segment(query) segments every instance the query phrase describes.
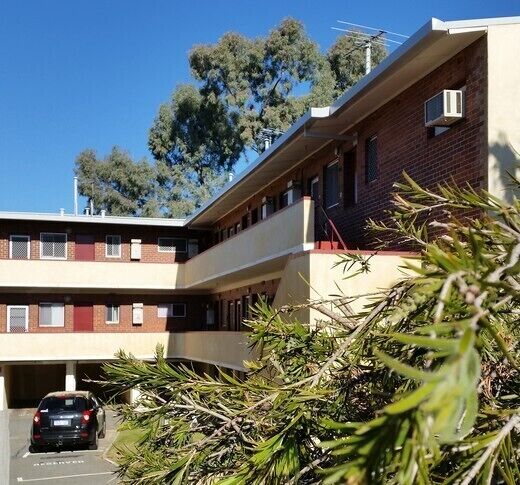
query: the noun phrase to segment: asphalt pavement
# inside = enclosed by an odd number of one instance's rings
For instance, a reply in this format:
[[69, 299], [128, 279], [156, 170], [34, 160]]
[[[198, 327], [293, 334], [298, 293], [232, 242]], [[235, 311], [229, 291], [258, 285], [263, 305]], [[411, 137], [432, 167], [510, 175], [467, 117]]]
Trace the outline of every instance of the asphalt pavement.
[[115, 437], [117, 424], [113, 411], [106, 409], [107, 425], [106, 437], [99, 440], [99, 450], [90, 450], [75, 448], [68, 448], [61, 451], [51, 451], [40, 453], [29, 453], [29, 434], [31, 423], [35, 409], [14, 409], [9, 411], [10, 467], [10, 485], [28, 483], [36, 485], [96, 485], [117, 484], [117, 477], [114, 473], [117, 467], [104, 458], [105, 451], [109, 448]]

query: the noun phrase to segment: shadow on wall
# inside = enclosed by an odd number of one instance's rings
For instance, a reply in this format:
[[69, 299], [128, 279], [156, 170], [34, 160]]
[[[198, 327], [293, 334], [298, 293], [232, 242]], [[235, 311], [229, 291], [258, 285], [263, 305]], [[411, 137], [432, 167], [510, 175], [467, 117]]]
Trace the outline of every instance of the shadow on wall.
[[511, 178], [510, 174], [520, 178], [520, 153], [517, 148], [512, 146], [504, 132], [500, 132], [498, 136], [498, 142], [489, 146], [489, 161], [488, 184], [490, 191], [496, 196], [510, 203], [513, 201], [513, 196], [520, 196], [520, 191]]

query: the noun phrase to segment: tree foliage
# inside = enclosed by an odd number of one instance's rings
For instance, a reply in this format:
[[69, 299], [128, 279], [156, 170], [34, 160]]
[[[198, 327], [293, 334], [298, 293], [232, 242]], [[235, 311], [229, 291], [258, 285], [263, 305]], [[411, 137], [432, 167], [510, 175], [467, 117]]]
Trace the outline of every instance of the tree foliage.
[[94, 150], [88, 149], [81, 152], [76, 159], [75, 173], [79, 181], [78, 186], [79, 192], [93, 202], [94, 208], [98, 212], [104, 208], [110, 215], [159, 216], [159, 205], [157, 197], [156, 168], [145, 159], [135, 162], [127, 152], [115, 146], [108, 155], [103, 158], [99, 158]]
[[[121, 412], [126, 425], [146, 430], [137, 450], [122, 450], [120, 476], [126, 483], [217, 483], [222, 485], [302, 483], [398, 484], [504, 483], [511, 485], [519, 482], [520, 408], [520, 358], [518, 317], [520, 309], [520, 201], [507, 204], [487, 193], [444, 185], [428, 191], [407, 178], [405, 184], [399, 184], [389, 224], [371, 226], [415, 243], [421, 255], [407, 260], [404, 277], [387, 291], [375, 296], [363, 312], [352, 312], [352, 298], [341, 294], [324, 301], [302, 302], [301, 306], [287, 306], [276, 310], [260, 302], [251, 323], [250, 341], [259, 353], [258, 359], [248, 363], [248, 376], [240, 380], [222, 369], [217, 377], [201, 376], [184, 366], [167, 364], [158, 348], [156, 363], [144, 363], [121, 351], [117, 362], [105, 366], [108, 384], [119, 392], [135, 387], [142, 393], [138, 402], [124, 406]], [[372, 269], [369, 259], [347, 255], [343, 259], [346, 278]], [[323, 312], [323, 321], [301, 322], [293, 314], [304, 306]], [[444, 234], [429, 242], [427, 235], [432, 228]], [[434, 210], [443, 217], [437, 221], [427, 217]]]
[[[148, 147], [156, 162], [155, 166], [145, 161], [133, 162], [127, 153], [115, 148], [105, 159], [98, 160], [92, 150], [86, 150], [77, 157], [76, 170], [80, 177], [80, 193], [94, 201], [96, 208], [105, 208], [112, 214], [186, 216], [224, 185], [227, 175], [241, 159], [247, 160], [251, 153], [262, 151], [264, 146], [260, 137], [263, 129], [271, 130], [273, 139], [284, 131], [310, 107], [327, 105], [364, 75], [364, 60], [356, 35], [341, 36], [324, 54], [307, 34], [301, 22], [290, 18], [284, 20], [265, 37], [249, 38], [235, 32], [226, 33], [217, 43], [195, 45], [188, 55], [193, 82], [176, 86], [169, 102], [161, 105], [149, 131]], [[373, 44], [373, 64], [379, 63], [387, 53], [380, 44]], [[131, 176], [124, 180], [118, 171], [121, 163]]]

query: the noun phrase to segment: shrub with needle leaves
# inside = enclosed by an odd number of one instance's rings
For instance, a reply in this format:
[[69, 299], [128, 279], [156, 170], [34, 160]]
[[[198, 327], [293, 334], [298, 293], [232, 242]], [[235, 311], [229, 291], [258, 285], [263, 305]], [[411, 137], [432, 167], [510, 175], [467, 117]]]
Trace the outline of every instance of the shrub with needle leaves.
[[[107, 383], [120, 393], [132, 387], [141, 390], [140, 400], [121, 409], [126, 424], [146, 431], [137, 449], [122, 451], [119, 474], [123, 482], [135, 484], [218, 484], [222, 485], [339, 483], [360, 484], [520, 484], [520, 344], [520, 201], [507, 204], [487, 193], [446, 185], [426, 190], [405, 176], [406, 182], [398, 185], [389, 222], [371, 225], [375, 231], [384, 231], [387, 245], [394, 239], [416, 247], [419, 255], [406, 261], [409, 274], [386, 292], [372, 296], [372, 302], [363, 312], [353, 313], [350, 303], [356, 298], [340, 295], [325, 301], [313, 301], [274, 310], [262, 302], [256, 306], [249, 340], [258, 352], [258, 359], [249, 363], [246, 379], [237, 379], [223, 369], [214, 377], [198, 374], [187, 366], [167, 364], [158, 348], [156, 363], [143, 363], [122, 352], [116, 362], [105, 366]], [[371, 263], [343, 254], [346, 275], [372, 269]], [[324, 319], [316, 322], [300, 322], [292, 314], [305, 306], [323, 312]]]

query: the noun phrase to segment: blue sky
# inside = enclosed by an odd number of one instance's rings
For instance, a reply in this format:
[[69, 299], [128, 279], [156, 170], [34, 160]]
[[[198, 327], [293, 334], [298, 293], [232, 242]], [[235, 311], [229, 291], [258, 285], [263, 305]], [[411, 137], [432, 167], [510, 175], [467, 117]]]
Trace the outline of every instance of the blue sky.
[[115, 144], [127, 149], [137, 158], [147, 156], [147, 134], [160, 103], [167, 101], [175, 85], [190, 80], [186, 54], [193, 44], [214, 42], [225, 32], [235, 30], [250, 36], [263, 35], [284, 17], [293, 16], [303, 21], [310, 35], [325, 49], [333, 42], [338, 33], [330, 28], [340, 19], [410, 35], [432, 16], [447, 20], [515, 15], [520, 15], [520, 2], [511, 0], [390, 1], [265, 0], [261, 2], [245, 0], [195, 0], [189, 1], [157, 0], [0, 0], [0, 210], [55, 212], [61, 207], [72, 211], [72, 183], [74, 159], [83, 148], [92, 147], [102, 156]]

